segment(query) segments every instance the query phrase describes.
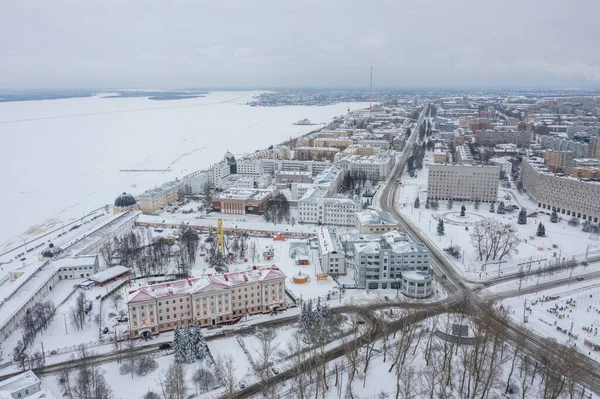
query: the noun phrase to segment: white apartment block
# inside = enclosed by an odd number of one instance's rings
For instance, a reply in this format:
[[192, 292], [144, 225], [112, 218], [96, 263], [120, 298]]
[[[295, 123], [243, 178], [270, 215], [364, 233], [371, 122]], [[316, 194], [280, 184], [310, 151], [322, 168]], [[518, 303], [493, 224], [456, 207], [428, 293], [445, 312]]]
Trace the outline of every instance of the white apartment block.
[[325, 198], [326, 192], [321, 189], [315, 188], [308, 191], [298, 202], [298, 223], [310, 223], [326, 225], [355, 226], [355, 214], [361, 210], [361, 205], [359, 201], [345, 198]]
[[501, 168], [507, 178], [510, 178], [512, 170], [512, 163], [505, 157], [499, 157], [497, 158], [493, 158], [489, 159], [489, 163], [490, 163], [497, 166]]
[[286, 275], [276, 267], [255, 267], [245, 271], [203, 276], [141, 287], [128, 292], [127, 302], [129, 310], [130, 337], [149, 336], [189, 324], [204, 326], [232, 323], [247, 314], [269, 313], [274, 310], [287, 308], [285, 288]]
[[521, 177], [524, 189], [533, 202], [543, 209], [552, 209], [563, 215], [572, 216], [597, 222], [600, 218], [600, 182], [576, 178], [569, 175], [554, 174], [545, 167], [541, 158], [524, 158], [521, 167]]
[[211, 181], [212, 170], [207, 171], [197, 171], [187, 175], [182, 178], [183, 186], [185, 194], [202, 194], [207, 184]]
[[182, 181], [177, 180], [166, 183], [159, 187], [145, 192], [138, 196], [138, 201], [141, 211], [147, 213], [154, 213], [168, 206], [178, 200], [183, 193], [184, 189]]
[[385, 180], [393, 168], [395, 161], [395, 155], [379, 155], [362, 157], [355, 155], [344, 158], [337, 162], [336, 166], [348, 173], [353, 174], [366, 174], [367, 178], [374, 181]]
[[328, 161], [307, 161], [293, 160], [271, 159], [261, 159], [261, 164], [262, 172], [274, 176], [277, 171], [306, 171], [311, 172], [313, 176], [320, 174], [326, 169], [332, 165], [332, 163]]
[[324, 273], [338, 275], [344, 275], [347, 273], [346, 268], [346, 263], [345, 252], [338, 243], [336, 235], [332, 233], [328, 227], [320, 227], [317, 232], [318, 248], [321, 267]]
[[465, 200], [487, 202], [497, 201], [499, 182], [500, 168], [495, 166], [456, 165], [451, 164], [429, 164], [427, 197], [430, 199], [439, 200]]

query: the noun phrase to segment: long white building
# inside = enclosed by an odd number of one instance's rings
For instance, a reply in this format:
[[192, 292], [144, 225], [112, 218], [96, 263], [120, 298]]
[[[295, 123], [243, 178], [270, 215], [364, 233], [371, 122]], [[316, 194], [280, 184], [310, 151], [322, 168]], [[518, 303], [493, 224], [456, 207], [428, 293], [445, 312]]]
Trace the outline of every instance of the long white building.
[[440, 200], [465, 200], [487, 202], [497, 201], [498, 192], [500, 172], [500, 168], [496, 166], [459, 165], [452, 164], [429, 164], [427, 195], [429, 199]]
[[367, 156], [363, 157], [356, 155], [349, 156], [339, 160], [336, 164], [339, 168], [350, 174], [365, 174], [368, 179], [375, 181], [384, 180], [390, 173], [393, 168], [395, 161], [395, 157], [393, 154], [387, 153], [383, 155]]
[[355, 226], [355, 214], [361, 210], [361, 205], [359, 201], [345, 198], [327, 198], [324, 189], [314, 188], [305, 193], [303, 197], [298, 202], [298, 223], [310, 223], [326, 225]]

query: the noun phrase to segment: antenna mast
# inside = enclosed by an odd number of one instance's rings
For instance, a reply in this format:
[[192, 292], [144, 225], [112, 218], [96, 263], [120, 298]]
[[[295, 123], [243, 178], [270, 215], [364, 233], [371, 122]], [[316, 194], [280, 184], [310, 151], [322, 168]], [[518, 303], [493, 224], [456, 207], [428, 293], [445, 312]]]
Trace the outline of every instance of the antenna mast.
[[371, 121], [372, 103], [372, 92], [373, 74], [373, 68], [371, 64], [370, 71], [370, 93], [369, 98], [370, 98], [369, 117], [369, 121]]

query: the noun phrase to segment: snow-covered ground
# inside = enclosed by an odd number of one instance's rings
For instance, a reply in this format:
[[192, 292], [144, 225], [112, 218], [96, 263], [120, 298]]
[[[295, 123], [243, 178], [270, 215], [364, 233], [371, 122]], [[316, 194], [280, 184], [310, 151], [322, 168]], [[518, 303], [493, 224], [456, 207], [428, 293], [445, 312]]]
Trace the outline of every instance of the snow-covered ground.
[[[551, 223], [549, 215], [539, 213], [538, 217], [529, 217], [525, 225], [517, 225], [518, 210], [504, 215], [489, 212], [490, 203], [481, 203], [477, 211], [473, 202], [465, 202], [466, 210], [466, 217], [460, 217], [461, 201], [454, 201], [453, 208], [448, 210], [447, 201], [439, 201], [439, 210], [426, 209], [428, 169], [428, 165], [433, 162], [432, 152], [427, 152], [424, 162], [424, 167], [415, 178], [405, 175], [397, 195], [400, 211], [404, 215], [427, 235], [432, 243], [441, 250], [452, 245], [459, 245], [464, 251], [464, 256], [457, 260], [447, 256], [456, 269], [466, 277], [473, 280], [482, 280], [503, 275], [507, 273], [517, 273], [521, 267], [526, 271], [533, 270], [552, 264], [560, 258], [570, 260], [574, 257], [579, 261], [600, 255], [600, 242], [589, 234], [582, 232], [581, 228], [568, 225], [569, 216], [556, 223]], [[508, 257], [503, 258], [501, 263], [495, 262], [482, 262], [477, 259], [475, 250], [470, 237], [471, 230], [464, 229], [485, 218], [493, 218], [504, 224], [510, 224], [521, 241], [517, 247], [517, 252]], [[525, 195], [518, 194], [517, 190], [500, 188], [495, 208], [503, 200], [506, 206], [511, 205], [524, 206], [529, 214], [535, 211], [542, 211]], [[544, 223], [547, 237], [536, 237], [538, 222]], [[437, 233], [438, 218], [444, 219], [445, 234], [441, 237]], [[420, 208], [414, 208], [414, 202], [417, 195], [420, 200]]]
[[600, 336], [597, 332], [600, 328], [600, 282], [584, 280], [565, 286], [507, 299], [498, 302], [495, 306], [503, 306], [508, 309], [511, 319], [542, 336], [553, 338], [562, 344], [574, 346], [580, 352], [590, 357], [596, 361], [600, 361], [600, 350], [596, 351], [584, 345], [585, 338], [600, 346]]
[[[222, 158], [227, 149], [237, 154], [248, 153], [313, 130], [318, 126], [292, 125], [300, 119], [307, 118], [316, 122], [330, 122], [332, 117], [344, 114], [350, 109], [365, 108], [365, 103], [338, 104], [329, 106], [249, 107], [246, 103], [261, 92], [210, 92], [206, 97], [165, 102], [153, 101], [146, 98], [105, 98], [101, 96], [41, 101], [7, 102], [0, 104], [0, 119], [5, 154], [0, 160], [0, 167], [5, 171], [0, 178], [4, 191], [0, 216], [4, 224], [11, 227], [0, 232], [0, 241], [8, 245], [22, 242], [23, 238], [73, 218], [79, 218], [85, 213], [112, 202], [119, 193], [125, 191], [137, 194], [175, 178], [209, 166]], [[169, 169], [169, 172], [120, 172], [121, 169]], [[17, 174], [8, 171], [22, 171]]]

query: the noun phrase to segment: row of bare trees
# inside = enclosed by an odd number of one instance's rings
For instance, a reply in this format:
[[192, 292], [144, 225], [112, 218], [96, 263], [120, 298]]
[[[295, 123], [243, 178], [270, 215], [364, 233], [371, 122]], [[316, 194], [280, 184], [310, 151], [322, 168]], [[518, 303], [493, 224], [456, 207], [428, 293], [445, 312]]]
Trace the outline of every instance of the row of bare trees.
[[471, 239], [476, 251], [478, 259], [482, 261], [499, 260], [515, 251], [518, 244], [516, 235], [510, 226], [504, 225], [492, 218], [488, 218], [475, 224], [472, 228]]

